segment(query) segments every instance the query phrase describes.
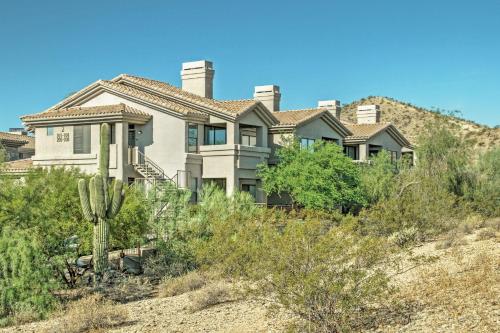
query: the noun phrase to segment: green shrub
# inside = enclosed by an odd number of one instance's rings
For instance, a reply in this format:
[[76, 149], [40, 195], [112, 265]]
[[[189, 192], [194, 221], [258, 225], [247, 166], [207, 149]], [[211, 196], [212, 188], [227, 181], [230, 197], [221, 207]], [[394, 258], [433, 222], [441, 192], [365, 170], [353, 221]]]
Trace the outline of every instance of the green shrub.
[[365, 202], [359, 186], [360, 181], [359, 168], [349, 157], [345, 156], [340, 145], [318, 141], [309, 150], [302, 147], [297, 139], [285, 140], [283, 147], [277, 150], [277, 156], [280, 162], [275, 166], [269, 166], [265, 163], [259, 166], [259, 174], [263, 182], [263, 190], [269, 195], [274, 193], [279, 195], [284, 194], [289, 195], [295, 204], [308, 208], [322, 210], [334, 210], [342, 206], [347, 207], [356, 206]]
[[56, 300], [51, 293], [58, 285], [54, 280], [51, 268], [46, 261], [45, 257], [42, 253], [42, 248], [36, 238], [30, 236], [27, 232], [4, 229], [0, 238], [0, 288], [0, 318], [22, 314], [31, 313], [36, 317], [43, 318], [53, 309], [56, 304]]

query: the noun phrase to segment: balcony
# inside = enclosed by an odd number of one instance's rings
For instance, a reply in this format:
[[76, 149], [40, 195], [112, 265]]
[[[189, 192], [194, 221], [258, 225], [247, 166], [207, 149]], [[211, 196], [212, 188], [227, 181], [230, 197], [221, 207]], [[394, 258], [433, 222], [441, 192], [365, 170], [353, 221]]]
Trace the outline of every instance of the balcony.
[[203, 161], [204, 167], [208, 165], [218, 166], [221, 168], [228, 163], [228, 159], [235, 162], [230, 164], [237, 168], [255, 170], [258, 164], [268, 159], [272, 149], [265, 147], [257, 147], [238, 144], [227, 144], [225, 145], [206, 145], [200, 146], [200, 153], [203, 157]]

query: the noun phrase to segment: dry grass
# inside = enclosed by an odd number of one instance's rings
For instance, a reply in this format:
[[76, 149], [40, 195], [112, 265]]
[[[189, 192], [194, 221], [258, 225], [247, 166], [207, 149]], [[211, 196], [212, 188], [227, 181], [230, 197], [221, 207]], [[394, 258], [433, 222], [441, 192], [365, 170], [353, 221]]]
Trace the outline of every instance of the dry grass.
[[464, 238], [464, 232], [458, 229], [454, 229], [447, 233], [444, 239], [437, 243], [436, 242], [435, 248], [436, 250], [440, 250], [447, 249], [451, 247], [465, 245], [467, 244], [467, 242]]
[[420, 273], [418, 280], [405, 286], [398, 294], [398, 298], [404, 300], [409, 303], [418, 304], [424, 308], [430, 309], [430, 316], [436, 316], [435, 322], [445, 322], [454, 327], [454, 331], [469, 332], [476, 330], [480, 327], [486, 331], [495, 331], [498, 327], [494, 316], [491, 312], [494, 307], [498, 308], [498, 295], [500, 283], [500, 275], [498, 271], [500, 264], [499, 260], [492, 252], [481, 252], [466, 261], [464, 254], [457, 250], [452, 257], [460, 271], [456, 272], [443, 267], [435, 268], [424, 268]]
[[160, 285], [159, 290], [159, 297], [169, 297], [176, 296], [181, 294], [199, 289], [206, 285], [206, 278], [196, 271], [194, 271], [185, 275], [175, 278], [170, 278], [166, 280]]
[[128, 312], [123, 308], [110, 301], [104, 300], [102, 296], [98, 294], [94, 294], [77, 301], [70, 303], [65, 313], [60, 318], [54, 319], [54, 325], [44, 332], [49, 333], [61, 332], [70, 333], [95, 332], [99, 332], [125, 323], [129, 317]]
[[484, 240], [496, 238], [496, 231], [492, 228], [487, 228], [480, 230], [477, 234], [476, 240]]
[[235, 299], [233, 290], [229, 284], [222, 282], [211, 284], [200, 290], [192, 294], [190, 298], [191, 302], [191, 309], [193, 312], [202, 310], [209, 307], [219, 304], [231, 301]]

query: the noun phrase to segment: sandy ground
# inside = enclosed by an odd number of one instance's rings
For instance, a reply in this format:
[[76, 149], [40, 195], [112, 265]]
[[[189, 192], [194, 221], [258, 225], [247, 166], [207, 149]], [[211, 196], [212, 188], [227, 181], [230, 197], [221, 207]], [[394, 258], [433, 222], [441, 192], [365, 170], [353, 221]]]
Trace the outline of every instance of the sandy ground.
[[[417, 254], [438, 256], [434, 262], [398, 276], [395, 282], [403, 289], [424, 283], [422, 274], [429, 271], [444, 270], [450, 273], [452, 277], [463, 273], [470, 261], [477, 260], [478, 255], [487, 254], [496, 261], [494, 274], [487, 289], [491, 296], [486, 299], [478, 299], [473, 293], [462, 300], [458, 300], [464, 306], [451, 308], [445, 304], [426, 305], [425, 300], [403, 314], [398, 314], [394, 320], [385, 320], [372, 332], [494, 332], [497, 327], [500, 332], [500, 251], [498, 233], [496, 238], [485, 240], [478, 240], [475, 234], [465, 236], [463, 244], [440, 250], [435, 249], [437, 242], [427, 243], [413, 250]], [[124, 324], [109, 331], [122, 333], [143, 332], [284, 332], [291, 318], [284, 313], [268, 316], [268, 305], [262, 301], [254, 300], [242, 300], [224, 303], [196, 312], [190, 310], [190, 293], [166, 298], [153, 297], [116, 306], [125, 307], [129, 313], [129, 320]], [[0, 330], [1, 333], [12, 332], [39, 332], [50, 328], [56, 319], [40, 322]]]

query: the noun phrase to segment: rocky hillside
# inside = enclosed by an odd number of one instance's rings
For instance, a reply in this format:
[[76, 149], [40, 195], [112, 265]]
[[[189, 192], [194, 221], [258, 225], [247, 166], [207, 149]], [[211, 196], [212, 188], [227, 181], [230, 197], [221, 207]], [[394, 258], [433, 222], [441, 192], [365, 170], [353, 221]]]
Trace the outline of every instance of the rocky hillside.
[[341, 119], [345, 121], [352, 122], [356, 122], [356, 110], [358, 105], [371, 104], [375, 104], [380, 105], [382, 122], [390, 122], [396, 125], [401, 132], [413, 143], [416, 143], [416, 139], [419, 133], [423, 130], [427, 123], [435, 121], [438, 119], [445, 119], [450, 126], [455, 126], [462, 132], [465, 137], [474, 141], [477, 147], [484, 148], [488, 148], [496, 145], [500, 145], [500, 128], [493, 128], [475, 123], [475, 122], [452, 116], [444, 115], [438, 112], [419, 107], [387, 97], [375, 97], [371, 96], [354, 102], [343, 107]]

